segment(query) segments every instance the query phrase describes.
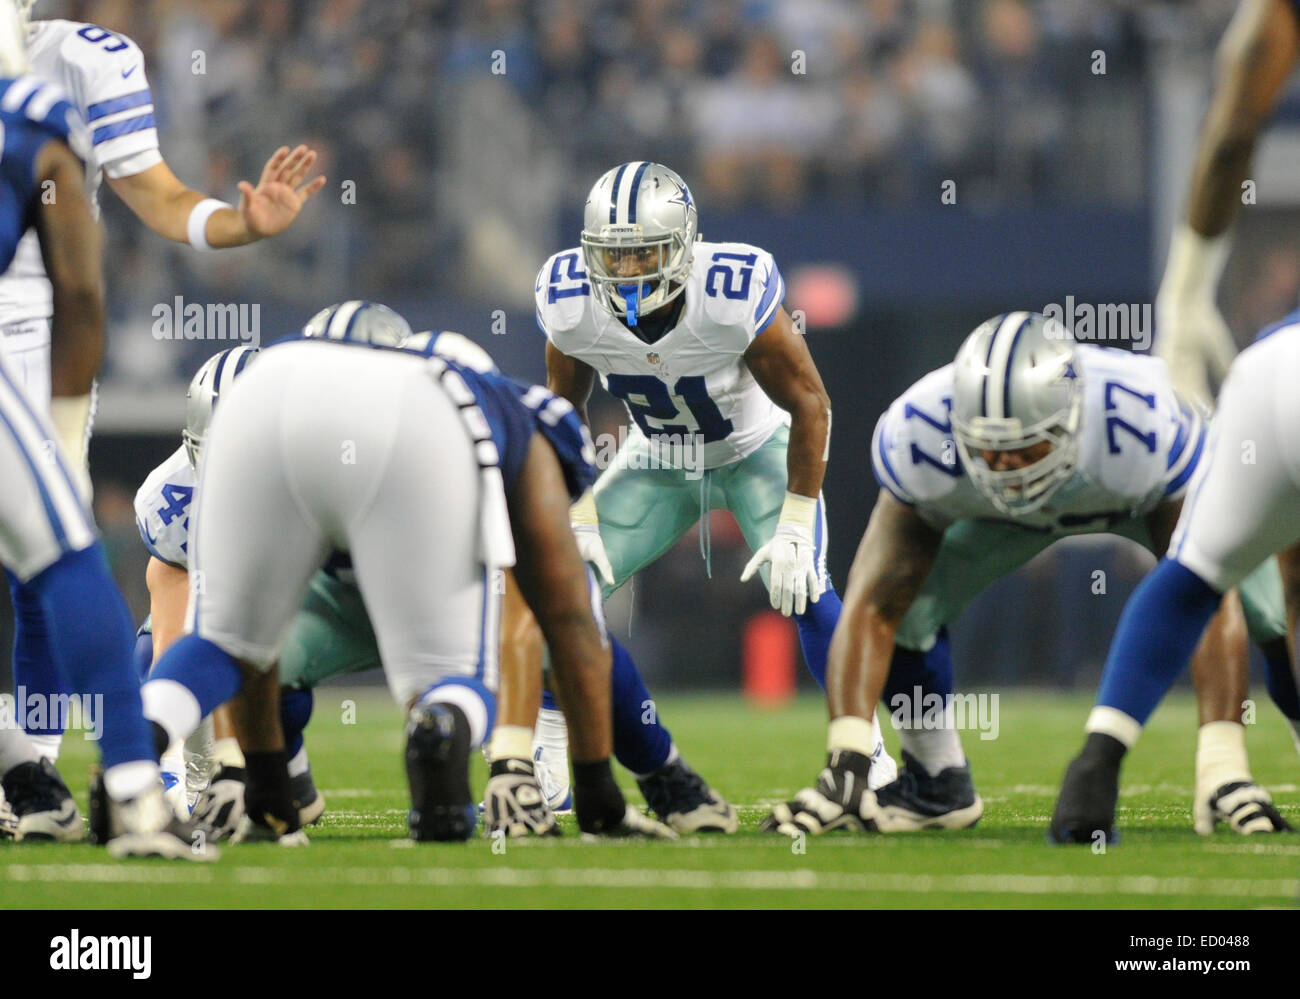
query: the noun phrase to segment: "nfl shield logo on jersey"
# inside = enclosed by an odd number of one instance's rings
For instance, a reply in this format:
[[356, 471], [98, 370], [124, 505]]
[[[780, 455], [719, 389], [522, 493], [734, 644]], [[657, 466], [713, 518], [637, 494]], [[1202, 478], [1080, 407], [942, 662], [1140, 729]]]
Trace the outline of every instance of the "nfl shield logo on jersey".
[[658, 365], [660, 362], [660, 357], [658, 353], [652, 351], [647, 353], [647, 359], [649, 363]]

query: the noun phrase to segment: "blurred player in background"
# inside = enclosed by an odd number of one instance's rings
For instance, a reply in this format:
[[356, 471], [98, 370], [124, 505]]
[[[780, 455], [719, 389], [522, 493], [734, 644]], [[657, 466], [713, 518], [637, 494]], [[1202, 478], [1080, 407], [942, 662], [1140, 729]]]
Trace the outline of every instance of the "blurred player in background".
[[[1088, 843], [1113, 832], [1121, 763], [1156, 706], [1182, 670], [1226, 592], [1243, 581], [1274, 553], [1278, 553], [1285, 597], [1285, 638], [1292, 655], [1283, 648], [1280, 663], [1270, 656], [1269, 690], [1285, 712], [1297, 697], [1292, 661], [1300, 593], [1300, 441], [1300, 397], [1293, 388], [1300, 369], [1300, 313], [1295, 313], [1268, 330], [1234, 362], [1222, 390], [1207, 455], [1197, 471], [1165, 557], [1129, 598], [1114, 637], [1083, 749], [1068, 767], [1050, 826], [1053, 838]], [[1232, 815], [1234, 824], [1269, 829], [1281, 821], [1276, 809], [1251, 786], [1234, 783], [1221, 787], [1212, 802], [1215, 812]], [[1241, 460], [1248, 449], [1255, 461]]]
[[1157, 297], [1157, 353], [1168, 361], [1174, 384], [1187, 398], [1209, 405], [1214, 399], [1211, 383], [1222, 381], [1236, 352], [1236, 344], [1216, 305], [1216, 291], [1230, 249], [1228, 233], [1240, 205], [1258, 135], [1284, 93], [1287, 82], [1300, 58], [1300, 0], [1242, 0], [1218, 50], [1218, 79], [1196, 153], [1185, 215], [1171, 238], [1166, 270]]
[[[548, 386], [584, 414], [596, 376], [626, 407], [635, 426], [594, 489], [574, 507], [573, 521], [584, 556], [604, 582], [606, 596], [667, 550], [699, 521], [707, 565], [709, 511], [730, 509], [754, 552], [741, 581], [761, 572], [773, 607], [795, 619], [806, 660], [815, 678], [824, 685], [826, 655], [841, 605], [825, 571], [826, 519], [821, 490], [830, 443], [830, 402], [812, 357], [782, 305], [784, 285], [771, 254], [750, 244], [698, 242], [697, 207], [685, 182], [667, 166], [641, 161], [612, 168], [597, 181], [586, 201], [581, 246], [555, 254], [540, 268], [535, 291], [538, 324], [547, 337]], [[689, 769], [661, 725], [641, 725], [643, 751], [632, 767], [655, 812], [682, 831], [735, 831], [735, 811]], [[893, 762], [874, 730], [866, 750], [876, 758], [873, 779], [884, 783], [893, 777]], [[650, 698], [638, 677], [620, 710], [640, 714]], [[698, 448], [700, 476], [693, 482], [683, 449]]]
[[[97, 211], [98, 188], [103, 179], [151, 231], [202, 250], [244, 245], [280, 232], [293, 223], [304, 203], [325, 184], [323, 176], [306, 181], [317, 154], [303, 146], [278, 149], [267, 162], [257, 186], [241, 181], [237, 208], [189, 188], [172, 173], [159, 151], [153, 102], [140, 50], [132, 40], [95, 25], [61, 20], [27, 22], [36, 0], [0, 0], [8, 12], [18, 11], [26, 30], [26, 59], [32, 75], [59, 83], [87, 127], [86, 184], [93, 210]], [[38, 409], [48, 411], [80, 489], [89, 497], [87, 454], [93, 416], [92, 387], [79, 395], [50, 397], [51, 285], [33, 234], [22, 240], [9, 270], [0, 281], [0, 339], [21, 384]], [[43, 695], [58, 692], [49, 645], [51, 627], [34, 595], [10, 574], [15, 611], [14, 681], [16, 685]], [[30, 732], [44, 757], [56, 760], [62, 730], [46, 726]], [[21, 104], [26, 94], [14, 93], [14, 104]], [[35, 88], [34, 79], [21, 85]]]
[[[965, 340], [954, 362], [922, 378], [891, 406], [876, 425], [871, 458], [882, 489], [850, 574], [845, 611], [832, 644], [828, 686], [830, 716], [829, 759], [816, 784], [774, 810], [764, 827], [789, 834], [847, 828], [886, 832], [969, 827], [983, 815], [955, 724], [953, 671], [946, 628], [988, 584], [1022, 566], [1061, 537], [1105, 532], [1127, 537], [1156, 552], [1166, 548], [1191, 477], [1202, 459], [1206, 430], [1200, 415], [1173, 392], [1164, 363], [1128, 352], [1074, 343], [1065, 328], [1036, 314], [1018, 311], [985, 322]], [[868, 715], [882, 695], [900, 716], [904, 767], [897, 780], [869, 793]], [[1209, 646], [1196, 673], [1203, 716], [1236, 718], [1241, 695], [1215, 658], [1227, 642]], [[1244, 600], [1265, 603], [1258, 640], [1269, 643], [1284, 632], [1276, 575], [1263, 575]], [[1266, 804], [1268, 794], [1253, 783], [1243, 757], [1237, 768], [1217, 773], [1205, 801], [1229, 785]], [[941, 725], [922, 717], [922, 707], [936, 696], [944, 699]], [[1241, 833], [1286, 827], [1237, 822], [1236, 813], [1219, 813]]]

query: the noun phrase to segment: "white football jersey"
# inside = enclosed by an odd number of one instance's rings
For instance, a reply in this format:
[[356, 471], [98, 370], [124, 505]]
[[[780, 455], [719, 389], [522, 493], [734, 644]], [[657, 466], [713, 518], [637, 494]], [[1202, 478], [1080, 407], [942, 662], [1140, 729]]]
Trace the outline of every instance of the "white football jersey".
[[922, 517], [937, 528], [965, 519], [999, 520], [1064, 535], [1105, 531], [1122, 520], [1147, 514], [1164, 501], [1181, 499], [1205, 449], [1206, 427], [1199, 413], [1174, 393], [1164, 361], [1116, 349], [1080, 344], [1076, 353], [1084, 390], [1078, 463], [1074, 474], [1039, 511], [1015, 518], [1003, 513], [983, 496], [963, 468], [952, 433], [953, 365], [948, 365], [925, 376], [898, 398], [878, 421], [872, 441], [872, 462], [878, 482], [899, 500], [917, 508]]
[[188, 569], [189, 560], [188, 547], [190, 523], [190, 511], [196, 480], [194, 469], [190, 465], [185, 447], [181, 446], [150, 473], [136, 494], [134, 504], [137, 526], [146, 547], [152, 556], [177, 568]]
[[784, 297], [784, 284], [771, 254], [750, 244], [697, 242], [683, 295], [685, 300], [677, 325], [654, 343], [644, 342], [593, 299], [580, 247], [554, 254], [540, 269], [535, 290], [537, 322], [551, 343], [561, 352], [593, 367], [607, 391], [624, 402], [638, 432], [646, 437], [700, 435], [702, 467], [714, 468], [740, 460], [756, 450], [780, 425], [789, 425], [789, 415], [766, 396], [742, 358], [753, 340], [770, 325]]
[[[162, 161], [155, 124], [153, 100], [145, 72], [143, 54], [133, 41], [95, 25], [62, 20], [33, 21], [26, 48], [34, 75], [59, 83], [85, 121], [88, 141], [87, 188], [93, 206], [97, 206], [98, 188], [105, 173], [112, 178], [135, 175]], [[0, 325], [52, 316], [52, 292], [43, 264], [35, 230], [24, 235], [10, 268], [0, 279]]]

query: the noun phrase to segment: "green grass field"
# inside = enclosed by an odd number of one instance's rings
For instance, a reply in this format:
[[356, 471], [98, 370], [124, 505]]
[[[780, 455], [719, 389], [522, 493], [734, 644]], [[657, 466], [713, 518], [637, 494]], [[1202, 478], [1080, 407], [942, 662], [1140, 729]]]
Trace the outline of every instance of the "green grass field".
[[[999, 738], [981, 742], [972, 731], [964, 740], [987, 811], [972, 831], [887, 837], [840, 834], [808, 840], [802, 854], [787, 840], [755, 831], [766, 805], [811, 782], [825, 756], [821, 700], [806, 697], [779, 711], [757, 711], [736, 697], [678, 698], [662, 702], [659, 709], [689, 761], [740, 808], [743, 829], [736, 836], [687, 839], [672, 843], [583, 842], [567, 817], [562, 840], [508, 842], [501, 854], [484, 838], [462, 845], [416, 845], [406, 839], [401, 717], [381, 690], [320, 690], [308, 737], [314, 773], [329, 807], [308, 848], [292, 850], [272, 845], [226, 847], [218, 864], [198, 865], [155, 861], [115, 862], [93, 846], [0, 843], [0, 907], [75, 908], [593, 907], [1152, 908], [1294, 906], [1300, 898], [1300, 837], [1245, 839], [1224, 831], [1202, 840], [1189, 827], [1196, 710], [1189, 697], [1172, 698], [1158, 713], [1126, 768], [1120, 815], [1122, 842], [1105, 852], [1047, 846], [1044, 830], [1065, 765], [1080, 743], [1089, 697], [1016, 692], [1001, 696]], [[1283, 723], [1271, 706], [1260, 704], [1260, 721], [1248, 733], [1255, 773], [1294, 824], [1300, 825], [1299, 762]], [[61, 767], [85, 808], [85, 776], [93, 745], [74, 736], [66, 742]], [[347, 698], [355, 700], [355, 724], [341, 723]], [[641, 800], [629, 779], [630, 799]]]

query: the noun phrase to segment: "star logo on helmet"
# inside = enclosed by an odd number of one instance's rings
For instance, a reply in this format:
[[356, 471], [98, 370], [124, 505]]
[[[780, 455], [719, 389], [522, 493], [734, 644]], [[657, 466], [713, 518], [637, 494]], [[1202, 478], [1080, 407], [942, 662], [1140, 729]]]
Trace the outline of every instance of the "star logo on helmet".
[[1064, 369], [1060, 377], [1067, 380], [1074, 380], [1078, 377], [1073, 364], [1073, 361], [1067, 361]]
[[677, 184], [677, 181], [672, 181], [676, 190], [676, 195], [668, 199], [668, 203], [677, 203], [682, 205], [687, 211], [695, 206], [688, 188], [683, 184]]

